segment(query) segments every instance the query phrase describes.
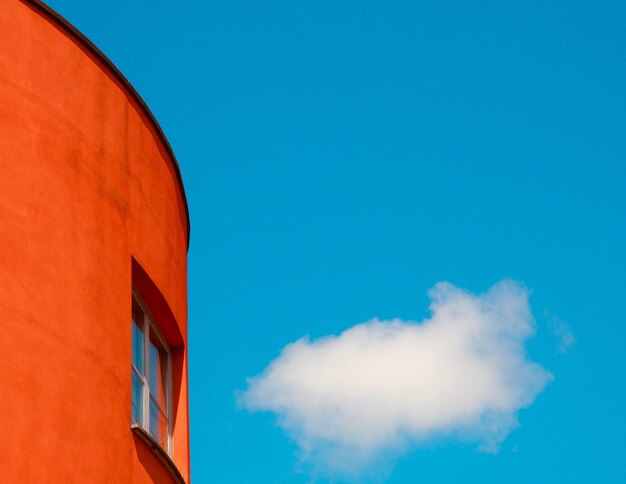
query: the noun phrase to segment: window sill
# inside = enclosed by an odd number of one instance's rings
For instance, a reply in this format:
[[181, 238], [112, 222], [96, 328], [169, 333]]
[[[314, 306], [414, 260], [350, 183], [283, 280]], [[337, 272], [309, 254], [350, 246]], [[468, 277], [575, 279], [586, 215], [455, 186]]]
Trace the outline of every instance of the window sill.
[[131, 430], [154, 452], [157, 457], [165, 466], [176, 484], [186, 484], [186, 482], [176, 465], [168, 454], [144, 428], [138, 424], [131, 424]]

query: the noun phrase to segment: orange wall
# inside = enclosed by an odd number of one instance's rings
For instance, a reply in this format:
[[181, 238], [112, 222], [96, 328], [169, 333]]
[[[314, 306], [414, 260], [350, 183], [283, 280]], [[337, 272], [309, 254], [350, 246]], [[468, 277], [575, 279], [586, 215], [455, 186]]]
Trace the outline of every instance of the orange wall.
[[[149, 116], [105, 62], [92, 53], [79, 38], [27, 0], [1, 0], [0, 19], [0, 279], [0, 416], [2, 423], [0, 446], [0, 482], [68, 483], [72, 482], [113, 483], [169, 482], [169, 475], [153, 454], [130, 430], [131, 390], [131, 305], [132, 257], [140, 265], [160, 292], [186, 348], [187, 328], [186, 260], [188, 229], [184, 198], [172, 159]], [[180, 349], [180, 392], [175, 419], [173, 460], [184, 477], [189, 479], [189, 455], [186, 352]]]

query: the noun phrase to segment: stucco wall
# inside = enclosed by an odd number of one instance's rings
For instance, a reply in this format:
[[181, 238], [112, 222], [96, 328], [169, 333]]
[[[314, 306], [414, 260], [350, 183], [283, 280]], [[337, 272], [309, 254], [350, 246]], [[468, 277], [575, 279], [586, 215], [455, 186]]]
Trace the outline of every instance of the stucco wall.
[[[186, 260], [188, 229], [184, 196], [176, 176], [175, 164], [149, 116], [116, 75], [78, 38], [27, 0], [4, 0], [0, 12], [0, 222], [0, 415], [3, 424], [0, 442], [0, 482], [168, 482], [168, 473], [130, 430], [131, 390], [131, 310], [132, 258], [136, 260], [163, 297], [182, 339], [175, 343], [186, 348], [187, 322]], [[189, 456], [186, 352], [180, 350], [180, 395], [176, 408], [173, 459], [186, 480], [189, 474]]]

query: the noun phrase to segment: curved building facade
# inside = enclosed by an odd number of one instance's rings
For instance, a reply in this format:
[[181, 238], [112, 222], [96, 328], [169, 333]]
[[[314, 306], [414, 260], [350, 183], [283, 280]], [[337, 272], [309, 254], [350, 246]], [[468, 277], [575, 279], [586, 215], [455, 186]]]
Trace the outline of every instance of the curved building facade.
[[61, 17], [37, 0], [4, 0], [0, 12], [0, 240], [0, 410], [2, 429], [0, 444], [0, 482], [49, 483], [104, 483], [189, 482], [190, 467], [187, 374], [187, 254], [190, 230], [187, 203], [177, 162], [157, 122], [136, 92], [104, 55]]

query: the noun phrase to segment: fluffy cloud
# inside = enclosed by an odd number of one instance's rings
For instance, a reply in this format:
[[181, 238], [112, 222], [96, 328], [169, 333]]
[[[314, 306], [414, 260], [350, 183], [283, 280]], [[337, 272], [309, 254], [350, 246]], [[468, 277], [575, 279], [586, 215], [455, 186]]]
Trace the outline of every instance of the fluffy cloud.
[[454, 438], [478, 443], [484, 450], [496, 450], [499, 444], [517, 424], [517, 411], [531, 404], [552, 377], [550, 373], [526, 357], [524, 342], [535, 332], [526, 289], [514, 281], [501, 281], [484, 294], [474, 295], [447, 283], [439, 283], [429, 292], [431, 317], [421, 322], [375, 319], [355, 326], [336, 336], [329, 336], [313, 341], [306, 337], [286, 346], [260, 376], [248, 380], [248, 388], [242, 395], [242, 403], [250, 410], [275, 412], [281, 426], [296, 440], [305, 458], [331, 473], [357, 473], [391, 453], [395, 453], [407, 445], [442, 438]]

